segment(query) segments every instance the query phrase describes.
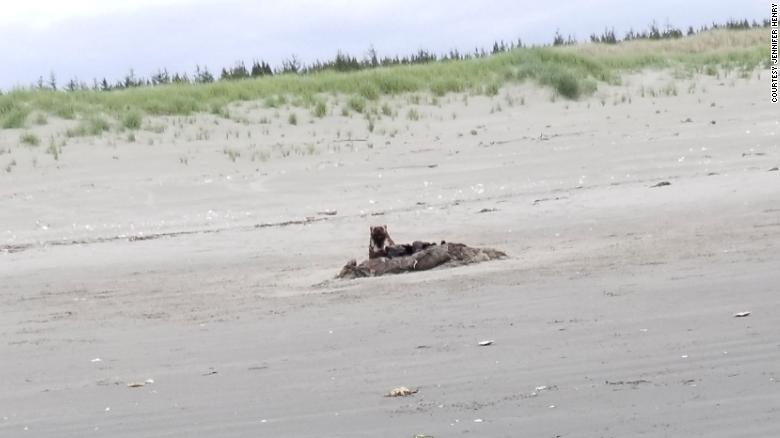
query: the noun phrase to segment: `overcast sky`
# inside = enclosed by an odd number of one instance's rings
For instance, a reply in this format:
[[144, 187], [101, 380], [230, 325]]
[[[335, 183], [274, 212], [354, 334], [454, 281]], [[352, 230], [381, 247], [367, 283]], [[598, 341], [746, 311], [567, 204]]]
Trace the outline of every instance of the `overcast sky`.
[[440, 53], [450, 49], [471, 50], [476, 46], [488, 47], [496, 40], [522, 40], [528, 43], [550, 42], [557, 28], [582, 40], [606, 27], [614, 27], [621, 35], [630, 28], [643, 30], [654, 20], [662, 25], [668, 22], [681, 28], [725, 21], [730, 18], [764, 19], [770, 14], [768, 2], [761, 0], [706, 1], [662, 0], [639, 2], [604, 0], [541, 1], [537, 0], [430, 0], [424, 1], [402, 0], [257, 0], [0, 0], [0, 89], [29, 84], [53, 71], [61, 84], [74, 76], [91, 83], [92, 78], [119, 79], [132, 67], [138, 75], [147, 76], [160, 67], [167, 67], [169, 71], [192, 72], [196, 64], [206, 65], [213, 71], [239, 60], [265, 59], [275, 66], [293, 53], [305, 62], [332, 56], [340, 49], [361, 57], [372, 44], [381, 55], [404, 54], [424, 47]]

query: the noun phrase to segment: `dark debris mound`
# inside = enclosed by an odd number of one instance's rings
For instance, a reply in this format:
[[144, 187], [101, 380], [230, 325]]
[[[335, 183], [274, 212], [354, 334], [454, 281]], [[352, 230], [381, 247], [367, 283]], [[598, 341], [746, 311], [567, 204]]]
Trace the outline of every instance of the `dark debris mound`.
[[343, 267], [337, 278], [348, 279], [377, 276], [407, 272], [429, 270], [441, 266], [456, 266], [483, 262], [508, 257], [504, 252], [489, 248], [476, 248], [458, 243], [441, 243], [443, 244], [429, 246], [410, 255], [390, 258], [378, 258], [365, 260], [359, 264], [353, 259]]

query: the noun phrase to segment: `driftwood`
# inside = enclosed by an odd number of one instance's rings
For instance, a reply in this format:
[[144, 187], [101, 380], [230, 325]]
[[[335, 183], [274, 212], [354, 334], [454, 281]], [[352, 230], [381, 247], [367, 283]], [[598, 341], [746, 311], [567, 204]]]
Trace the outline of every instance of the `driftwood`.
[[408, 255], [390, 258], [384, 257], [369, 259], [358, 264], [354, 259], [347, 263], [336, 278], [349, 279], [407, 272], [429, 270], [443, 265], [454, 266], [482, 262], [506, 257], [506, 253], [490, 248], [476, 248], [457, 243], [443, 243], [439, 245], [431, 244]]

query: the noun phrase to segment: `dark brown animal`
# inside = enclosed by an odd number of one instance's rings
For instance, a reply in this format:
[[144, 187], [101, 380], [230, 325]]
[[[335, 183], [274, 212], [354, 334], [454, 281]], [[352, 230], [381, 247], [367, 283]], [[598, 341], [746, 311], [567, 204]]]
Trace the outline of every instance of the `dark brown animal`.
[[387, 225], [379, 225], [377, 226], [370, 226], [369, 258], [372, 259], [383, 257], [387, 257], [387, 247], [395, 245], [387, 230]]

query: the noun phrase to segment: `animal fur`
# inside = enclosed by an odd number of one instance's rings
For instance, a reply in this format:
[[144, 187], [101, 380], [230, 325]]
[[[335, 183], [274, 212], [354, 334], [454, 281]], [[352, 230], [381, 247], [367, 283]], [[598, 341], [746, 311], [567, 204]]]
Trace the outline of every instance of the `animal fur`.
[[387, 230], [387, 225], [379, 225], [377, 226], [370, 226], [369, 258], [370, 259], [374, 259], [383, 257], [387, 257], [387, 248], [395, 245]]

